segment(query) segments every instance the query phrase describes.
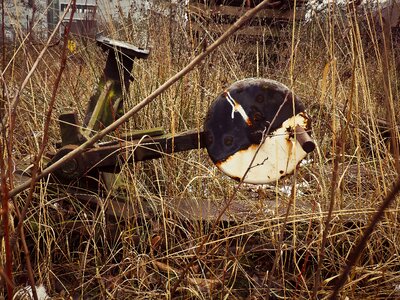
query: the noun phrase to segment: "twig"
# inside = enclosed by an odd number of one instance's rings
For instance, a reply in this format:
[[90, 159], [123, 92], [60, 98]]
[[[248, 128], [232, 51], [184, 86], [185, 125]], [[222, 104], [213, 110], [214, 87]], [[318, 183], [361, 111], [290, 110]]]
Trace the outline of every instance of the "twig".
[[30, 7], [32, 8], [31, 17], [29, 21], [28, 28], [28, 34], [30, 38], [31, 41], [35, 41], [33, 40], [35, 39], [33, 29], [35, 20], [35, 16], [37, 11], [37, 7], [36, 2], [35, 0], [30, 0]]
[[[289, 216], [290, 210], [295, 200], [295, 196], [296, 180], [297, 172], [295, 168], [294, 174], [294, 178], [291, 197], [286, 209], [284, 220], [282, 225], [279, 237], [277, 251], [275, 252], [275, 256], [272, 267], [268, 274], [266, 292], [266, 300], [269, 300], [272, 281], [275, 272], [280, 258], [281, 258], [281, 250], [288, 218]], [[291, 51], [290, 66], [291, 80], [292, 86], [294, 81], [293, 74], [295, 54], [295, 31], [296, 25], [295, 20], [296, 8], [293, 11], [293, 26], [291, 40]], [[295, 134], [296, 138], [301, 145], [304, 151], [303, 143], [300, 142], [299, 137], [300, 132], [296, 129], [301, 127], [300, 126], [296, 126]], [[296, 0], [295, 0], [293, 5], [296, 7]], [[293, 111], [294, 109], [294, 101], [293, 103]]]
[[[7, 185], [5, 169], [4, 156], [0, 158], [0, 177], [1, 185], [0, 191], [1, 199], [1, 215], [3, 226], [4, 244], [5, 260], [6, 258], [5, 267], [5, 273], [1, 269], [1, 274], [4, 279], [7, 291], [7, 298], [11, 300], [13, 296], [13, 287], [14, 289], [12, 271], [12, 253], [10, 245], [9, 218], [9, 209], [8, 196], [9, 188]], [[2, 0], [1, 7], [2, 5], [2, 22], [1, 26], [2, 40], [2, 63], [1, 67], [5, 68], [6, 61], [5, 26], [5, 1]], [[1, 76], [2, 97], [0, 100], [0, 119], [6, 114], [4, 109], [7, 98], [8, 100], [7, 86], [3, 76]], [[5, 130], [1, 130], [1, 134], [4, 138], [3, 141], [6, 141], [5, 137], [6, 135]], [[4, 151], [3, 143], [0, 144], [0, 149]]]
[[[265, 0], [254, 8], [248, 11], [240, 18], [223, 34], [213, 43], [191, 61], [189, 64], [159, 87], [152, 93], [114, 122], [102, 130], [98, 132], [90, 139], [66, 155], [61, 159], [45, 169], [37, 176], [36, 180], [40, 179], [50, 174], [59, 168], [65, 163], [74, 157], [93, 145], [99, 140], [116, 129], [166, 90], [182, 77], [188, 73], [213, 51], [222, 44], [256, 14], [267, 6], [271, 5], [270, 0]], [[32, 182], [32, 178], [26, 182], [18, 186], [9, 192], [11, 198], [29, 187]]]
[[[34, 162], [33, 163], [33, 167], [31, 173], [30, 188], [28, 196], [23, 209], [21, 213], [20, 219], [18, 223], [16, 233], [20, 231], [22, 225], [31, 202], [33, 197], [34, 187], [36, 181], [39, 174], [39, 168], [40, 162], [47, 145], [49, 128], [51, 121], [52, 114], [58, 90], [66, 64], [67, 56], [67, 47], [69, 34], [73, 16], [76, 9], [76, 0], [71, 0], [72, 8], [71, 13], [68, 24], [65, 28], [63, 45], [61, 57], [61, 61], [60, 68], [54, 83], [52, 94], [49, 105], [44, 125], [43, 136], [41, 146]], [[12, 247], [16, 241], [16, 237], [14, 237], [11, 242]]]
[[331, 181], [329, 207], [328, 214], [326, 217], [325, 222], [319, 254], [317, 269], [315, 273], [315, 279], [313, 291], [313, 299], [317, 299], [317, 295], [320, 288], [321, 282], [321, 271], [323, 262], [325, 255], [325, 250], [327, 239], [331, 224], [330, 224], [332, 217], [335, 202], [335, 198], [337, 186], [337, 181], [339, 164], [340, 154], [340, 148], [336, 146], [336, 150], [334, 158], [332, 176]]
[[[391, 85], [389, 75], [390, 70], [389, 67], [389, 63], [390, 49], [389, 45], [390, 35], [390, 25], [387, 20], [381, 19], [381, 23], [383, 28], [383, 42], [382, 49], [383, 47], [382, 67], [385, 98], [386, 116], [386, 121], [390, 124], [389, 131], [391, 138], [390, 140], [392, 148], [395, 165], [398, 175], [400, 175], [400, 154], [398, 142], [398, 130], [396, 124], [396, 117], [393, 104], [393, 95], [391, 89]], [[379, 14], [381, 18], [382, 18], [382, 14]]]
[[[337, 181], [340, 157], [345, 157], [340, 152], [344, 150], [348, 127], [349, 127], [352, 109], [352, 105], [356, 82], [355, 79], [356, 60], [354, 56], [352, 67], [352, 82], [349, 95], [348, 102], [350, 106], [347, 112], [346, 121], [346, 125], [341, 127], [341, 134], [338, 141], [334, 140], [335, 154], [333, 161], [333, 166], [331, 183], [330, 192], [330, 198], [328, 214], [325, 221], [325, 225], [322, 238], [317, 269], [315, 273], [315, 279], [313, 291], [313, 299], [317, 299], [317, 295], [320, 288], [321, 282], [321, 271], [323, 262], [325, 255], [325, 250], [327, 239], [331, 224], [330, 224], [332, 217], [335, 201], [336, 192], [338, 183]], [[345, 113], [345, 106], [342, 113]]]
[[[16, 243], [18, 235], [20, 236], [25, 256], [28, 276], [32, 291], [33, 298], [36, 300], [38, 299], [36, 291], [36, 288], [33, 271], [30, 260], [30, 254], [26, 243], [23, 225], [27, 212], [32, 201], [35, 187], [36, 178], [39, 171], [40, 162], [47, 145], [49, 129], [53, 110], [56, 99], [57, 93], [66, 64], [67, 58], [67, 47], [69, 34], [72, 23], [74, 13], [76, 9], [76, 0], [72, 0], [70, 4], [72, 7], [68, 25], [65, 27], [64, 36], [64, 42], [62, 50], [60, 69], [54, 83], [52, 94], [44, 125], [43, 136], [41, 146], [34, 162], [31, 177], [31, 181], [29, 193], [22, 211], [20, 214], [16, 230], [10, 241], [10, 247], [13, 248]], [[8, 203], [8, 196], [5, 201]]]
[[1, 215], [3, 223], [4, 239], [4, 249], [6, 258], [5, 267], [5, 272], [4, 277], [8, 279], [6, 280], [7, 291], [7, 296], [9, 300], [11, 300], [13, 295], [12, 262], [12, 256], [10, 244], [9, 221], [8, 189], [6, 179], [4, 164], [4, 157], [0, 157], [0, 161], [1, 181], [1, 185], [2, 211]]
[[[1, 69], [5, 68], [6, 57], [5, 52], [6, 54], [5, 34], [5, 0], [2, 0], [1, 4], [2, 8], [2, 14], [1, 12], [2, 20], [1, 28], [2, 38], [2, 62]], [[4, 118], [3, 117], [5, 101], [5, 92], [6, 86], [5, 82], [2, 81], [2, 98], [0, 101], [0, 119]]]
[[400, 190], [400, 178], [398, 178], [397, 182], [391, 191], [386, 197], [376, 213], [373, 216], [361, 239], [350, 254], [347, 260], [347, 263], [336, 283], [334, 287], [333, 291], [329, 299], [333, 300], [337, 299], [339, 293], [342, 287], [346, 281], [349, 274], [352, 268], [357, 261], [362, 251], [365, 247], [368, 240], [378, 222], [382, 219], [386, 209], [392, 204]]
[[[60, 18], [59, 22], [58, 22], [44, 47], [38, 56], [32, 67], [22, 83], [19, 89], [17, 90], [15, 95], [10, 105], [9, 111], [10, 110], [12, 114], [15, 114], [16, 108], [19, 102], [21, 92], [26, 86], [28, 84], [29, 80], [35, 71], [38, 65], [48, 48], [51, 46], [51, 42], [58, 32], [58, 30], [63, 21], [71, 6], [72, 1], [70, 1], [64, 13]], [[8, 116], [4, 115], [1, 121], [0, 128], [5, 126], [7, 121], [7, 117]], [[5, 67], [2, 71], [4, 77], [4, 75], [5, 71], [6, 73], [6, 69]]]
[[[4, 272], [4, 271], [0, 266], [0, 277], [8, 284], [6, 285], [10, 285], [13, 289], [14, 288], [14, 284], [13, 283]], [[12, 299], [9, 297], [8, 295], [8, 299]]]
[[[278, 243], [277, 251], [275, 252], [275, 256], [272, 268], [271, 269], [268, 274], [267, 284], [266, 291], [266, 300], [269, 300], [270, 296], [270, 292], [273, 276], [276, 270], [276, 268], [278, 264], [279, 259], [281, 258], [282, 246], [286, 227], [291, 207], [292, 207], [294, 201], [295, 193], [293, 192], [295, 189], [295, 182], [294, 182], [292, 190], [292, 194], [289, 202], [287, 206], [284, 218], [283, 224], [282, 224], [280, 233]], [[295, 169], [295, 174], [293, 175], [296, 180], [296, 178], [297, 174]]]
[[[298, 286], [300, 285], [300, 281], [304, 281], [304, 278], [306, 274], [306, 270], [308, 265], [309, 259], [311, 255], [311, 251], [307, 249], [309, 248], [312, 242], [312, 229], [313, 219], [310, 218], [306, 235], [305, 234], [306, 240], [307, 250], [301, 267], [300, 272], [297, 278], [296, 285], [296, 290], [298, 290]], [[316, 202], [314, 199], [312, 207], [312, 214], [314, 214], [316, 209]]]

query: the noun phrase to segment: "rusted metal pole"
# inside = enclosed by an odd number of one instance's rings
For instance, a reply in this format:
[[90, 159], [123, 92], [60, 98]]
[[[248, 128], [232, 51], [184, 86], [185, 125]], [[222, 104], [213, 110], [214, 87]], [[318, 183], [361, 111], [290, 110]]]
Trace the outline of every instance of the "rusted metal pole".
[[316, 145], [310, 136], [304, 128], [298, 125], [295, 128], [295, 135], [296, 139], [299, 143], [303, 149], [306, 153], [310, 153], [314, 150]]

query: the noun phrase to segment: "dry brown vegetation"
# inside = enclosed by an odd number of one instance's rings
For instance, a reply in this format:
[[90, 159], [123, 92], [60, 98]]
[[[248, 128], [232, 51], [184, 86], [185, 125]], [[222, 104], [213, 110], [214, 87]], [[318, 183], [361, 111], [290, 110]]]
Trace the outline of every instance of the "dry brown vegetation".
[[[265, 187], [240, 186], [228, 179], [213, 166], [204, 149], [176, 154], [154, 161], [123, 166], [116, 186], [108, 192], [89, 193], [96, 202], [86, 202], [63, 186], [45, 178], [36, 184], [23, 227], [36, 283], [43, 283], [53, 297], [136, 299], [182, 298], [189, 299], [310, 299], [318, 282], [318, 299], [328, 297], [350, 253], [375, 211], [396, 181], [396, 155], [387, 133], [391, 118], [399, 115], [400, 73], [397, 62], [400, 58], [399, 30], [394, 27], [385, 53], [383, 45], [383, 33], [373, 26], [371, 18], [361, 11], [357, 16], [349, 12], [344, 15], [329, 14], [312, 22], [289, 25], [276, 40], [270, 40], [265, 37], [245, 43], [236, 36], [231, 38], [202, 62], [197, 68], [173, 85], [108, 139], [118, 139], [120, 132], [161, 126], [172, 133], [201, 127], [208, 107], [213, 100], [228, 84], [245, 77], [266, 77], [285, 83], [302, 99], [313, 118], [313, 135], [318, 147], [309, 157], [313, 161], [298, 170], [294, 176]], [[135, 61], [134, 78], [124, 108], [132, 107], [187, 64], [202, 50], [202, 45], [182, 20], [175, 21], [153, 14], [146, 23], [134, 24], [127, 20], [115, 20], [104, 25], [107, 35], [152, 49], [150, 59]], [[20, 183], [18, 174], [33, 162], [42, 145], [44, 123], [60, 63], [62, 43], [47, 50], [20, 96], [12, 133], [5, 126], [1, 132], [3, 191], [6, 182], [10, 190]], [[342, 299], [400, 299], [400, 202], [396, 200], [376, 227], [340, 294]], [[46, 152], [54, 152], [59, 135], [57, 117], [66, 108], [74, 108], [83, 118], [87, 101], [102, 70], [105, 56], [95, 45], [93, 40], [74, 37], [78, 45], [77, 53], [69, 55], [52, 115]], [[2, 115], [10, 120], [7, 108], [43, 48], [42, 44], [20, 41], [3, 46]], [[26, 286], [28, 270], [22, 244], [19, 238], [12, 252], [14, 282], [17, 287]], [[108, 214], [105, 205], [115, 197], [129, 202], [135, 209], [125, 218]], [[9, 219], [12, 236], [18, 213], [26, 202], [30, 192], [24, 191], [10, 200]], [[213, 221], [224, 204], [234, 194], [234, 200], [214, 229]], [[4, 280], [6, 256], [4, 234], [2, 229], [1, 271]], [[325, 221], [332, 202], [333, 212], [326, 239], [323, 243]], [[191, 266], [173, 294], [179, 276], [191, 260]], [[200, 254], [195, 257], [195, 250], [209, 233], [209, 238]], [[283, 193], [280, 187], [297, 185], [295, 192]], [[209, 44], [216, 38], [211, 32], [201, 37]], [[47, 163], [45, 154], [39, 162], [42, 169]], [[148, 45], [140, 38], [148, 30]], [[385, 90], [385, 77], [391, 85]], [[392, 129], [398, 139], [398, 127]]]

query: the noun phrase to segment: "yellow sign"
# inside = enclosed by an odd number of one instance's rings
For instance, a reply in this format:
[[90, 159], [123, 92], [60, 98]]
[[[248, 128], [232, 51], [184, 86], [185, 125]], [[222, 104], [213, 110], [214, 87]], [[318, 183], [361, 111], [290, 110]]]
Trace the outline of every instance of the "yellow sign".
[[67, 45], [69, 50], [71, 53], [75, 53], [76, 51], [76, 43], [72, 40], [68, 40], [68, 45]]

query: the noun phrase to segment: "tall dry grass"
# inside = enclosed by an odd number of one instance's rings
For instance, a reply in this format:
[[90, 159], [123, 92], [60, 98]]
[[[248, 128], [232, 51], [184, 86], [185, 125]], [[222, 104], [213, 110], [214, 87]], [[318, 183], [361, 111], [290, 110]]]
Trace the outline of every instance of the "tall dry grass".
[[[103, 190], [100, 181], [98, 191], [71, 192], [68, 185], [56, 184], [47, 177], [38, 183], [24, 225], [35, 281], [45, 285], [50, 295], [56, 297], [138, 299], [180, 298], [207, 299], [311, 299], [316, 289], [319, 299], [327, 298], [350, 253], [382, 199], [390, 190], [397, 176], [395, 155], [381, 124], [389, 124], [386, 102], [390, 103], [391, 114], [396, 117], [399, 112], [399, 69], [395, 67], [400, 55], [398, 30], [392, 32], [389, 51], [383, 52], [382, 33], [373, 22], [367, 9], [355, 15], [330, 12], [312, 22], [292, 24], [281, 30], [280, 37], [272, 41], [264, 37], [244, 43], [238, 36], [233, 37], [208, 57], [204, 62], [147, 106], [108, 139], [118, 139], [120, 132], [161, 126], [172, 133], [201, 127], [208, 108], [217, 95], [233, 82], [246, 77], [266, 77], [283, 82], [301, 97], [313, 119], [313, 135], [318, 147], [309, 157], [310, 162], [291, 177], [265, 187], [241, 186], [231, 204], [173, 296], [171, 292], [184, 268], [193, 258], [196, 249], [211, 230], [216, 215], [237, 188], [237, 184], [228, 179], [213, 167], [204, 149], [174, 154], [159, 160], [123, 166], [115, 185], [109, 190]], [[127, 109], [135, 105], [192, 60], [206, 42], [210, 44], [217, 36], [207, 31], [197, 38], [182, 21], [152, 13], [139, 24], [127, 19], [106, 19], [103, 28], [108, 36], [152, 48], [149, 59], [134, 62], [133, 82], [125, 103]], [[9, 190], [18, 184], [20, 170], [27, 170], [40, 149], [45, 119], [59, 65], [61, 44], [49, 49], [21, 94], [13, 132], [2, 131], [2, 159]], [[400, 297], [399, 225], [399, 204], [397, 200], [387, 211], [368, 242], [341, 293], [342, 299], [394, 299]], [[75, 36], [78, 52], [69, 56], [52, 117], [47, 150], [53, 153], [59, 136], [57, 117], [66, 108], [76, 109], [82, 121], [88, 99], [104, 65], [105, 54], [96, 48], [94, 41]], [[7, 108], [15, 92], [32, 67], [44, 45], [20, 38], [14, 44], [2, 45], [5, 58], [2, 107]], [[13, 250], [13, 273], [16, 286], [26, 285], [28, 272], [21, 242]], [[126, 201], [134, 208], [125, 219], [110, 212], [106, 207], [114, 199]], [[13, 198], [9, 215], [11, 232], [17, 217], [16, 208], [24, 205], [28, 193], [24, 192]], [[324, 238], [325, 222], [331, 206], [332, 210], [330, 226]], [[297, 186], [289, 195], [282, 190], [282, 186]], [[383, 87], [386, 77], [390, 83], [389, 93]], [[389, 62], [389, 69], [384, 68], [385, 54]], [[1, 264], [5, 265], [5, 253], [2, 249]], [[41, 167], [47, 163], [43, 156]]]

